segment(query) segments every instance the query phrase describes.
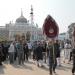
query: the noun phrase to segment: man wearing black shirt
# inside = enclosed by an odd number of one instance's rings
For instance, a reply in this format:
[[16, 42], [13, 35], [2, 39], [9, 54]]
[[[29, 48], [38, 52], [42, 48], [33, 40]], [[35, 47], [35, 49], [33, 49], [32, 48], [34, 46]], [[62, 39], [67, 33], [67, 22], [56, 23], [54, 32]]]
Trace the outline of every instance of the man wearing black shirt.
[[73, 60], [73, 64], [72, 73], [74, 75], [75, 69], [75, 47], [72, 51]]

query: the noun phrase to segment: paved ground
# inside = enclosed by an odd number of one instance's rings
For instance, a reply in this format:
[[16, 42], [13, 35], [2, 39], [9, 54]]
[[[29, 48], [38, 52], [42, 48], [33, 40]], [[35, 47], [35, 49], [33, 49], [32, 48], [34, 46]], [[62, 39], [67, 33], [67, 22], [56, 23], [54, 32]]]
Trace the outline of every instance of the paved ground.
[[[1, 65], [0, 67], [0, 75], [49, 75], [48, 66], [47, 67], [45, 63], [44, 65], [46, 66], [42, 68], [39, 68], [37, 67], [35, 62], [31, 60], [30, 61], [25, 63], [25, 64], [20, 66], [18, 65], [16, 64], [18, 63], [14, 63], [14, 65], [10, 65], [8, 61], [4, 62], [2, 67]], [[63, 64], [62, 65], [61, 67], [57, 67], [57, 71], [56, 69], [57, 75], [72, 75], [71, 72], [72, 65], [70, 64], [65, 64], [67, 63]]]

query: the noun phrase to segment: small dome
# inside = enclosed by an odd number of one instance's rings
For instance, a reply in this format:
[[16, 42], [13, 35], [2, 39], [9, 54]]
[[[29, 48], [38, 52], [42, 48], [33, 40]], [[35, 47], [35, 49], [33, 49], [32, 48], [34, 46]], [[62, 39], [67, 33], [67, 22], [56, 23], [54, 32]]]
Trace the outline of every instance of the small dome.
[[15, 22], [20, 23], [27, 23], [27, 19], [23, 16], [21, 16], [15, 20], [17, 21]]

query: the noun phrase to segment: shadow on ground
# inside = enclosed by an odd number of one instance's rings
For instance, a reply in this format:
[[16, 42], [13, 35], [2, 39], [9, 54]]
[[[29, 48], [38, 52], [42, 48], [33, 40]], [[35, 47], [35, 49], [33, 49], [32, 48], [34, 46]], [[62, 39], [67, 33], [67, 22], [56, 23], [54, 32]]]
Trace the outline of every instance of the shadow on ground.
[[5, 66], [3, 65], [1, 66], [0, 67], [0, 75], [3, 74], [5, 74], [4, 70], [5, 68]]
[[49, 68], [45, 66], [41, 67], [38, 68], [41, 68], [42, 70], [49, 71]]
[[12, 64], [13, 67], [15, 68], [22, 69], [26, 69], [33, 70], [33, 68], [31, 66], [23, 64], [21, 65], [16, 64]]
[[72, 69], [72, 67], [67, 65], [68, 66], [65, 65], [61, 65], [63, 66], [57, 67], [58, 70], [62, 70], [67, 71]]
[[28, 64], [32, 64], [34, 65], [36, 64], [32, 61], [28, 61], [24, 63]]
[[[59, 67], [58, 65], [56, 69], [59, 70], [67, 71], [72, 69], [72, 67], [68, 65], [66, 66], [67, 65], [63, 65]], [[47, 66], [42, 66], [44, 67], [39, 67], [42, 69], [46, 71], [49, 71], [49, 67]]]

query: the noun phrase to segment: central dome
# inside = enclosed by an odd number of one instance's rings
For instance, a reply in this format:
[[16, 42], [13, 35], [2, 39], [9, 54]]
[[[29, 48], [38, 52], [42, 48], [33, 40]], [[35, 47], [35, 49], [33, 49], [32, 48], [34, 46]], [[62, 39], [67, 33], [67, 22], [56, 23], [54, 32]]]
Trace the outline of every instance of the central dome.
[[21, 16], [18, 18], [16, 20], [17, 23], [27, 23], [27, 19], [23, 16], [22, 8], [21, 11]]
[[17, 21], [15, 22], [20, 23], [27, 23], [27, 19], [23, 16], [21, 16], [15, 20]]

